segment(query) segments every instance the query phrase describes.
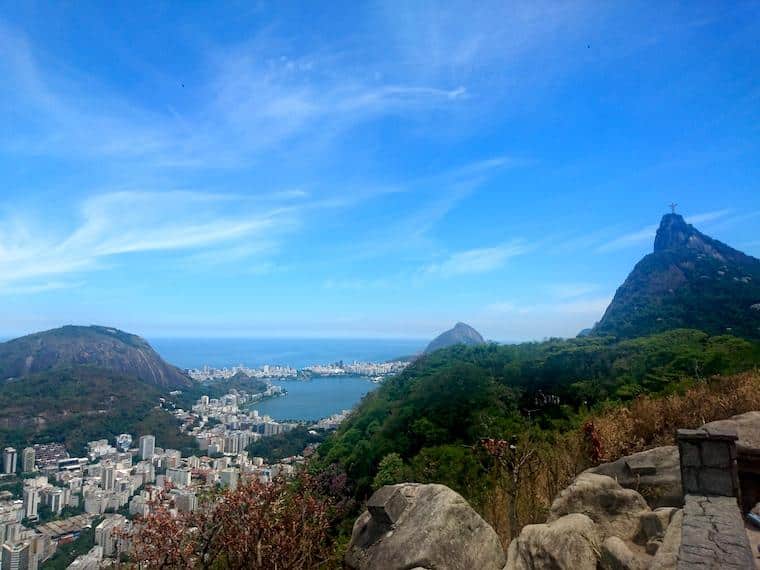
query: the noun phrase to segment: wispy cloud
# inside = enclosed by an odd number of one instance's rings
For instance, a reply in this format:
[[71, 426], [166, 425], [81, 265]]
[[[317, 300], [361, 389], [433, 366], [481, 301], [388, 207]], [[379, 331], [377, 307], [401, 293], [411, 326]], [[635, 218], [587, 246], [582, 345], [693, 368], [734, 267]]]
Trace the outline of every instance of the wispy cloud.
[[573, 283], [558, 283], [547, 285], [546, 288], [547, 292], [553, 297], [559, 299], [570, 299], [584, 296], [596, 291], [600, 288], [598, 284], [592, 283], [586, 283], [577, 282]]
[[84, 285], [83, 281], [72, 282], [66, 281], [51, 281], [41, 283], [28, 285], [4, 286], [0, 285], [0, 295], [26, 295], [42, 293], [52, 291], [56, 291], [64, 289], [74, 289]]
[[[0, 147], [19, 154], [64, 156], [79, 158], [98, 156], [123, 161], [140, 160], [141, 168], [172, 167], [238, 167], [286, 142], [310, 143], [316, 138], [331, 137], [364, 122], [390, 114], [419, 113], [448, 107], [468, 98], [466, 86], [378, 80], [370, 72], [359, 74], [343, 68], [339, 55], [328, 53], [296, 58], [277, 54], [288, 51], [265, 34], [237, 46], [211, 49], [206, 64], [188, 86], [177, 94], [178, 104], [152, 108], [131, 101], [84, 73], [56, 63], [55, 54], [39, 54], [25, 36], [0, 22], [0, 73], [0, 92], [16, 117], [23, 117], [24, 131], [0, 129]], [[192, 100], [192, 108], [180, 104]]]
[[386, 199], [392, 194], [401, 200], [413, 194], [415, 204], [394, 221], [370, 232], [367, 237], [350, 246], [355, 256], [361, 258], [373, 257], [401, 250], [408, 252], [414, 248], [432, 250], [432, 244], [427, 234], [464, 200], [490, 179], [506, 169], [518, 168], [531, 163], [530, 159], [516, 156], [500, 155], [470, 162], [428, 176], [418, 177], [376, 190], [374, 196], [382, 196]]
[[298, 208], [293, 205], [254, 208], [243, 198], [194, 192], [146, 192], [126, 191], [96, 195], [84, 201], [80, 206], [79, 219], [68, 234], [52, 238], [38, 228], [46, 224], [41, 219], [31, 224], [16, 216], [3, 225], [0, 235], [0, 287], [16, 286], [30, 292], [48, 290], [53, 282], [41, 281], [50, 277], [102, 269], [106, 261], [122, 255], [148, 252], [197, 251], [199, 256], [203, 250], [225, 244], [233, 244], [231, 251], [237, 256], [264, 251], [275, 237], [293, 228], [297, 221]]
[[612, 296], [601, 296], [592, 298], [580, 299], [550, 303], [527, 304], [523, 303], [505, 301], [493, 303], [488, 306], [487, 310], [491, 312], [508, 314], [511, 313], [522, 315], [531, 314], [553, 314], [576, 315], [588, 315], [591, 317], [600, 317], [611, 301]]
[[436, 275], [447, 277], [469, 274], [476, 274], [489, 272], [503, 267], [509, 259], [523, 254], [531, 250], [530, 246], [520, 239], [491, 247], [478, 248], [454, 253], [442, 261], [430, 264], [423, 269], [424, 275]]

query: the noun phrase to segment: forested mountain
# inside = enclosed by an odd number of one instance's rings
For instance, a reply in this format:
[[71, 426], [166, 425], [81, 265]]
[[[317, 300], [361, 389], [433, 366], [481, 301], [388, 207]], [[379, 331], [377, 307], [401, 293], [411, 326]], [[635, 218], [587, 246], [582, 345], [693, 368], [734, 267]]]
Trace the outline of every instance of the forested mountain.
[[118, 434], [126, 432], [135, 435], [153, 433], [162, 447], [190, 449], [194, 444], [191, 438], [179, 434], [177, 420], [159, 406], [159, 399], [166, 395], [159, 387], [135, 378], [90, 366], [81, 366], [36, 373], [20, 379], [7, 380], [0, 385], [0, 445], [24, 446], [33, 443], [62, 442], [75, 454], [81, 453], [87, 441], [104, 438], [111, 440]]
[[338, 462], [345, 468], [361, 496], [369, 491], [383, 458], [396, 453], [411, 471], [406, 474], [414, 480], [443, 482], [468, 496], [477, 491], [481, 466], [472, 445], [482, 438], [508, 438], [530, 429], [549, 434], [576, 427], [580, 411], [607, 402], [626, 401], [640, 394], [657, 394], [676, 389], [683, 384], [718, 373], [729, 373], [749, 369], [760, 363], [760, 344], [731, 336], [712, 336], [697, 330], [675, 330], [643, 338], [619, 341], [607, 336], [508, 345], [457, 346], [424, 355], [401, 374], [386, 381], [381, 388], [367, 396], [334, 437], [320, 447], [320, 457], [327, 463]]
[[483, 344], [485, 341], [478, 331], [463, 322], [458, 322], [453, 328], [441, 334], [431, 341], [425, 350], [426, 353], [456, 345], [456, 344], [473, 345]]
[[29, 335], [0, 344], [0, 382], [9, 378], [20, 378], [57, 369], [63, 369], [82, 366], [92, 366], [119, 376], [135, 378], [160, 388], [188, 387], [192, 385], [191, 379], [179, 369], [165, 362], [143, 338], [116, 329], [98, 326], [65, 326], [60, 328]]
[[40, 443], [54, 441], [64, 442], [70, 450], [79, 453], [87, 441], [116, 435], [125, 432], [135, 434], [154, 433], [163, 446], [189, 448], [192, 444], [191, 438], [180, 436], [175, 419], [158, 405], [161, 397], [168, 398], [170, 390], [181, 389], [185, 400], [198, 396], [196, 383], [177, 368], [165, 362], [143, 338], [114, 329], [97, 326], [66, 326], [61, 328], [29, 335], [0, 344], [0, 445], [22, 446], [34, 442]]
[[713, 334], [731, 334], [747, 338], [760, 339], [760, 260], [747, 255], [701, 233], [677, 214], [668, 214], [663, 217], [656, 236], [653, 252], [641, 260], [618, 290], [600, 322], [595, 327], [592, 334], [609, 334], [623, 338], [631, 338], [678, 328], [694, 328]]

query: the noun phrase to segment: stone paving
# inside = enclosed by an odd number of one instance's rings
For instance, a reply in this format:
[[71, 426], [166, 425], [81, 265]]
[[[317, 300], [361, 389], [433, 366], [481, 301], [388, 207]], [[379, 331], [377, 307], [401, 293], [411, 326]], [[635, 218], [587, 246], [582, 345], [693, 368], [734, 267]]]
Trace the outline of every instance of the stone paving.
[[685, 499], [681, 549], [678, 555], [678, 570], [716, 569], [743, 570], [754, 568], [754, 562], [751, 549], [740, 510], [735, 497], [715, 496], [687, 495]]

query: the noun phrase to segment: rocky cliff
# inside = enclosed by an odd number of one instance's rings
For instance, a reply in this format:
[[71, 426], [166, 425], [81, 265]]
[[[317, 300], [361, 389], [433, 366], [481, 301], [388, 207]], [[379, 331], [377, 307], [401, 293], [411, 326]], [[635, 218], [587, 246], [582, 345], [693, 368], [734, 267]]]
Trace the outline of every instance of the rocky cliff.
[[591, 334], [608, 334], [627, 338], [636, 337], [678, 328], [694, 328], [713, 334], [729, 333], [748, 338], [760, 338], [760, 261], [700, 232], [677, 214], [668, 214], [663, 217], [656, 235], [653, 252], [639, 262], [616, 293], [600, 322], [594, 328]]

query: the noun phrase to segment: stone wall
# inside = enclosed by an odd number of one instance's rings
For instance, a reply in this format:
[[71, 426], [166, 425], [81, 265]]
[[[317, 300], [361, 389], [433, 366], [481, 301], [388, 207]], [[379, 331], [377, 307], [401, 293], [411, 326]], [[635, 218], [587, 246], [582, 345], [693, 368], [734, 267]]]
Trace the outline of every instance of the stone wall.
[[740, 506], [740, 486], [737, 461], [737, 432], [731, 427], [706, 427], [696, 430], [678, 430], [678, 441], [684, 497], [683, 526], [677, 566], [678, 570], [717, 569], [742, 569], [754, 567], [753, 555], [745, 529]]
[[728, 428], [703, 428], [695, 430], [678, 429], [678, 443], [681, 466], [682, 484], [684, 494], [738, 497], [740, 492], [737, 464], [736, 442], [738, 438], [735, 430]]

